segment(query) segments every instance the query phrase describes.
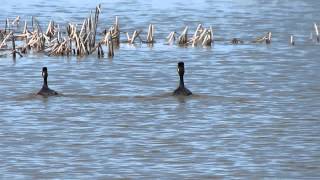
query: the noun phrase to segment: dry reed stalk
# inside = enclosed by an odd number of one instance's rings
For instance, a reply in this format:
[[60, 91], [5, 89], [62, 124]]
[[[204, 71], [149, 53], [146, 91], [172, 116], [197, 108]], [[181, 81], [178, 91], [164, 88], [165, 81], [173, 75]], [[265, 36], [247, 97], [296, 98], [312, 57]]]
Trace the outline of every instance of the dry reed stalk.
[[290, 37], [290, 43], [291, 45], [295, 45], [294, 36], [292, 34]]
[[202, 45], [205, 46], [211, 46], [213, 40], [211, 39], [213, 39], [212, 36], [213, 36], [212, 33], [212, 29], [210, 26], [210, 30], [206, 30], [205, 32], [206, 32], [205, 36], [202, 42]]
[[199, 38], [199, 34], [201, 33], [200, 30], [202, 29], [202, 25], [200, 23], [197, 27], [197, 28], [191, 40], [192, 44], [193, 47], [197, 45]]
[[5, 45], [6, 45], [6, 41], [10, 38], [13, 33], [11, 31], [4, 39], [0, 45], [0, 49], [1, 48]]
[[120, 42], [120, 26], [118, 16], [116, 16], [115, 25], [114, 32], [110, 35], [115, 36], [115, 41], [117, 46], [119, 46]]
[[270, 44], [271, 43], [272, 33], [270, 32], [268, 32], [266, 36], [266, 44]]
[[154, 25], [150, 24], [148, 30], [147, 37], [147, 39], [146, 43], [154, 43]]
[[314, 23], [314, 27], [316, 35], [317, 42], [320, 42], [319, 32], [318, 27], [316, 23]]
[[16, 59], [16, 52], [15, 39], [14, 35], [12, 34], [11, 38], [12, 36], [12, 49], [13, 59]]
[[211, 40], [212, 44], [214, 41], [213, 30], [212, 26], [210, 26], [210, 30]]
[[127, 42], [130, 42], [131, 40], [130, 36], [128, 32], [125, 32], [127, 38]]
[[104, 55], [103, 49], [100, 42], [99, 41], [97, 50], [98, 52], [98, 58], [102, 58]]
[[179, 45], [186, 45], [188, 43], [188, 39], [187, 35], [188, 31], [188, 26], [186, 26], [184, 30], [182, 32], [178, 39], [179, 39], [178, 42]]
[[203, 43], [203, 42], [205, 38], [207, 33], [207, 29], [205, 28], [204, 28], [201, 33], [199, 37], [198, 42]]
[[23, 31], [22, 33], [25, 34], [29, 33], [27, 25], [27, 21], [25, 20]]
[[169, 44], [173, 44], [176, 38], [175, 35], [177, 33], [174, 32], [172, 32], [165, 38], [168, 39], [167, 43]]
[[250, 42], [254, 43], [261, 43], [266, 41], [268, 37], [267, 38], [268, 35], [269, 34], [262, 36], [260, 37], [258, 37], [254, 40]]
[[12, 21], [12, 25], [16, 25], [18, 28], [20, 20], [20, 16], [18, 16]]
[[5, 35], [7, 32], [7, 30], [10, 31], [10, 25], [9, 18], [7, 18], [5, 22]]
[[110, 29], [105, 35], [101, 41], [101, 43], [107, 45], [107, 47], [109, 42], [108, 39], [109, 41], [109, 36], [111, 36], [110, 33]]
[[[109, 41], [108, 45], [109, 43], [108, 50], [108, 57], [111, 58], [114, 56], [114, 50], [112, 36], [109, 36]], [[111, 34], [111, 31], [108, 32]]]
[[131, 39], [128, 32], [126, 32], [128, 43], [133, 44], [135, 40], [139, 35], [141, 32], [142, 31], [138, 31], [136, 29], [133, 33]]
[[47, 28], [45, 35], [49, 37], [50, 39], [51, 40], [54, 36], [55, 32], [54, 23], [53, 21], [50, 21]]
[[95, 18], [93, 24], [94, 28], [93, 26], [93, 37], [92, 41], [90, 45], [90, 48], [95, 46], [95, 42], [97, 29], [98, 23], [99, 15], [101, 11], [101, 4], [99, 4], [96, 8], [95, 14]]

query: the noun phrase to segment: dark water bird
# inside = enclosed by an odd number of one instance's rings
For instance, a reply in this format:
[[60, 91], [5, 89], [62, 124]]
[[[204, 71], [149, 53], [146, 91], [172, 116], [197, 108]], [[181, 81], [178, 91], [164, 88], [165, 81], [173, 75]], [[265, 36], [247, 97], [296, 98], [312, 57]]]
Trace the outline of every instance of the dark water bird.
[[47, 67], [43, 67], [42, 70], [42, 75], [43, 79], [44, 79], [42, 88], [41, 89], [37, 94], [37, 95], [48, 96], [58, 95], [59, 94], [55, 91], [49, 88], [48, 85], [47, 80], [48, 76], [48, 72]]
[[241, 39], [237, 38], [233, 38], [231, 41], [232, 44], [243, 44], [243, 41]]
[[178, 95], [187, 96], [192, 95], [192, 92], [185, 87], [184, 82], [184, 71], [185, 73], [184, 66], [184, 62], [178, 62], [178, 66], [177, 70], [180, 77], [180, 81], [179, 86], [173, 93], [173, 95]]

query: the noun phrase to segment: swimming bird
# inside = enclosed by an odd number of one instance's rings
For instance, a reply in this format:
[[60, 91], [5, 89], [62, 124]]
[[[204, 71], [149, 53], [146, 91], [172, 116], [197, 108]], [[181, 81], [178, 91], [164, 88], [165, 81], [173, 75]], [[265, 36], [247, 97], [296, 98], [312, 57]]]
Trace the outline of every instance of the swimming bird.
[[243, 41], [241, 39], [237, 38], [233, 38], [231, 41], [232, 44], [243, 44]]
[[42, 70], [42, 75], [43, 79], [44, 79], [42, 88], [41, 89], [37, 94], [37, 95], [48, 96], [58, 95], [59, 94], [55, 91], [49, 88], [48, 85], [47, 81], [48, 73], [47, 67], [43, 67]]
[[178, 95], [187, 96], [192, 95], [192, 92], [185, 87], [184, 82], [184, 71], [185, 73], [184, 66], [184, 62], [178, 62], [178, 66], [177, 70], [180, 77], [180, 82], [179, 86], [173, 93], [173, 95]]

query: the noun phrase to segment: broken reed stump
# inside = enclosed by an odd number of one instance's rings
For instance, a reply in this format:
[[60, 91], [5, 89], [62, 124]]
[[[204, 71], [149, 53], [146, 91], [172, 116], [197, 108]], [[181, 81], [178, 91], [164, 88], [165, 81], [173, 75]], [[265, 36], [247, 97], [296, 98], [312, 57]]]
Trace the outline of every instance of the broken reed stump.
[[188, 41], [188, 26], [186, 26], [182, 32], [178, 39], [178, 44], [181, 45], [187, 45]]
[[168, 45], [169, 44], [173, 44], [175, 42], [176, 38], [176, 32], [170, 32], [170, 34], [166, 37]]
[[126, 32], [127, 40], [128, 43], [130, 44], [134, 44], [134, 40], [135, 41], [137, 37], [139, 37], [141, 41], [142, 41], [139, 35], [142, 31], [141, 30], [139, 31], [135, 30], [132, 35], [131, 38], [128, 32]]
[[98, 51], [97, 49], [98, 53], [98, 58], [100, 58], [104, 57], [104, 52], [102, 48], [101, 43], [98, 43]]
[[119, 47], [120, 43], [120, 26], [118, 18], [118, 17], [117, 15], [115, 21], [114, 30], [112, 32], [112, 36], [114, 40], [117, 47]]
[[153, 44], [154, 42], [154, 25], [152, 24], [150, 24], [148, 30], [146, 43], [150, 43]]
[[1, 48], [8, 46], [6, 45], [6, 41], [8, 41], [12, 34], [12, 32], [11, 32], [7, 35], [5, 36], [7, 37], [5, 37], [0, 45], [0, 49]]
[[9, 30], [9, 21], [8, 17], [5, 21], [5, 28], [4, 32], [6, 35], [8, 28]]
[[314, 27], [316, 35], [316, 39], [318, 43], [320, 42], [319, 31], [318, 27], [316, 23], [314, 23]]
[[12, 54], [14, 61], [16, 58], [16, 54], [19, 54], [20, 57], [23, 57], [21, 53], [16, 50], [16, 48], [15, 39], [16, 39], [13, 33], [12, 33], [11, 37], [12, 43]]
[[19, 26], [20, 20], [20, 16], [18, 16], [13, 20], [12, 25], [16, 25], [17, 29]]
[[93, 38], [91, 43], [91, 47], [94, 47], [95, 46], [95, 42], [97, 30], [98, 24], [99, 15], [101, 11], [101, 4], [99, 4], [96, 8], [95, 14], [95, 18], [93, 24], [94, 22], [93, 27], [94, 25], [93, 32]]
[[205, 29], [204, 31], [205, 33], [202, 43], [203, 46], [211, 46], [211, 45], [213, 41], [213, 31], [211, 26], [210, 25], [210, 29]]
[[272, 33], [270, 32], [268, 32], [266, 36], [266, 44], [270, 44], [271, 43]]
[[[46, 33], [45, 32], [46, 36], [48, 36], [50, 39], [51, 41], [52, 39], [53, 38], [55, 34], [55, 30], [54, 23], [53, 21], [50, 21], [48, 25]], [[58, 39], [59, 41], [59, 37], [58, 35]]]
[[[110, 34], [108, 41], [108, 57], [111, 58], [114, 56], [114, 52], [113, 41], [112, 37]], [[108, 32], [111, 34], [111, 31]]]
[[197, 28], [192, 38], [192, 45], [193, 47], [197, 45], [200, 35], [203, 30], [202, 24], [199, 24], [197, 27]]
[[255, 43], [261, 43], [265, 42], [266, 44], [270, 44], [272, 39], [272, 33], [271, 32], [267, 32], [266, 35], [259, 37], [258, 37], [254, 40], [250, 42]]
[[290, 37], [290, 43], [293, 47], [295, 45], [294, 36], [292, 34]]
[[16, 59], [16, 52], [15, 39], [14, 35], [12, 33], [12, 51], [13, 59]]

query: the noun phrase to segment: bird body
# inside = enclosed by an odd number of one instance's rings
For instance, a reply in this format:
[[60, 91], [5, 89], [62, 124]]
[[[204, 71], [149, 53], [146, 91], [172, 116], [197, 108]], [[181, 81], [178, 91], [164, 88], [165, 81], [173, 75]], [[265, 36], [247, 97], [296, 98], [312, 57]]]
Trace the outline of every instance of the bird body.
[[192, 95], [192, 92], [188, 89], [185, 87], [184, 82], [184, 71], [185, 73], [184, 66], [184, 62], [180, 62], [179, 61], [178, 66], [177, 70], [180, 78], [179, 86], [173, 93], [173, 95], [178, 96], [178, 95], [187, 96]]
[[40, 90], [37, 94], [37, 95], [48, 96], [58, 95], [58, 93], [57, 92], [53, 90], [48, 87], [47, 78], [48, 76], [47, 67], [43, 67], [42, 71], [42, 75], [43, 79], [44, 79], [42, 88]]

